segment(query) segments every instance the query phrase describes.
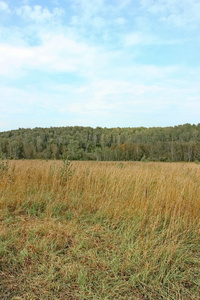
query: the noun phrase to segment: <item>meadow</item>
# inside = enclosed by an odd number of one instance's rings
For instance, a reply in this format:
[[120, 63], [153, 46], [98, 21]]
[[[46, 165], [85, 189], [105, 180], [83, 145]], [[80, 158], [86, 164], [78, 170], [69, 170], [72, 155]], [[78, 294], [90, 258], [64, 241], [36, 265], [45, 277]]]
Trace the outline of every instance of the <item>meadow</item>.
[[80, 162], [27, 160], [9, 161], [1, 160], [0, 165], [0, 299], [18, 300], [99, 299], [175, 299], [200, 299], [200, 165], [194, 163], [118, 162]]

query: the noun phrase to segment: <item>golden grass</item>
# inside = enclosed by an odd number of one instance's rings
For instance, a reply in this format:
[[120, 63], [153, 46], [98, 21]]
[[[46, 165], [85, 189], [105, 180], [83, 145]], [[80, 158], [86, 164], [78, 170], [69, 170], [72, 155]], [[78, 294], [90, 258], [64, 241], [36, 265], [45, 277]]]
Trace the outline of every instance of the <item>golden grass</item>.
[[0, 291], [1, 299], [56, 299], [200, 299], [199, 289], [200, 245], [200, 166], [192, 163], [151, 163], [129, 162], [73, 162], [69, 164], [58, 161], [23, 161], [10, 161], [7, 169], [1, 166], [0, 179], [0, 256]]

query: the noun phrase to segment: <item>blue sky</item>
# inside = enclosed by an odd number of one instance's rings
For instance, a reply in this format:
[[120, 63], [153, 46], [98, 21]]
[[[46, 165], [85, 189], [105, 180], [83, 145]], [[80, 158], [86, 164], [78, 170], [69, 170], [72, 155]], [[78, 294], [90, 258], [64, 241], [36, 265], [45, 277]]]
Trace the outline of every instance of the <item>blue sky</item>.
[[22, 128], [61, 126], [139, 127], [170, 126], [187, 123], [196, 124], [200, 122], [200, 0], [194, 0], [50, 0], [46, 1], [26, 0], [0, 0], [0, 131]]

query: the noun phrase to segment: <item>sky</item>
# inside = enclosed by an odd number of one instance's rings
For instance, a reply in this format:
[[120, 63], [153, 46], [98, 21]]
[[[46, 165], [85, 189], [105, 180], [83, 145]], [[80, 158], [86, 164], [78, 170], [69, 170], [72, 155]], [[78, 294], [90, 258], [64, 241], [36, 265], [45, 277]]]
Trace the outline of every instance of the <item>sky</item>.
[[173, 126], [187, 123], [196, 124], [200, 123], [200, 0], [45, 0], [0, 0], [0, 131], [22, 128], [71, 126], [112, 127], [158, 127]]

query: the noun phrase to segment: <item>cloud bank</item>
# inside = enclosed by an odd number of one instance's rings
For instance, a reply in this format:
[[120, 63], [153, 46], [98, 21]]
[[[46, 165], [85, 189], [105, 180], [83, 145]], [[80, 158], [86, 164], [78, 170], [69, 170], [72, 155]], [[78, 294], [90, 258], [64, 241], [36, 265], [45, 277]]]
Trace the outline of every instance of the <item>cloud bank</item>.
[[35, 1], [16, 2], [11, 4], [0, 0], [0, 104], [0, 131], [21, 127], [83, 125], [115, 127], [156, 126], [164, 126], [185, 123], [199, 123], [199, 118], [198, 112], [200, 108], [200, 37], [199, 33], [200, 21], [199, 1], [188, 1], [168, 0], [164, 2], [160, 0], [120, 1], [116, 4], [106, 0], [90, 1], [84, 0], [64, 1], [60, 0], [38, 5]]

